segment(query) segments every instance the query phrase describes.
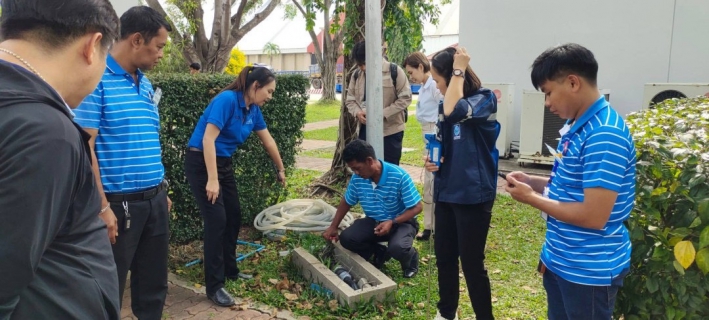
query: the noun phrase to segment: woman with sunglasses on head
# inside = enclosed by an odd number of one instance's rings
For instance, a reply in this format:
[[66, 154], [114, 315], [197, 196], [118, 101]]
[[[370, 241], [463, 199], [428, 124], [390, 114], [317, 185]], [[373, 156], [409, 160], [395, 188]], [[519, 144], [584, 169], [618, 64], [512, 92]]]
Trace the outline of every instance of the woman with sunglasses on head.
[[[404, 67], [412, 82], [422, 84], [418, 94], [418, 101], [416, 107], [416, 118], [421, 125], [424, 142], [426, 146], [425, 154], [428, 154], [428, 142], [425, 138], [425, 134], [435, 134], [436, 123], [438, 118], [438, 111], [439, 103], [443, 100], [443, 96], [436, 86], [436, 83], [431, 75], [430, 64], [426, 56], [420, 52], [414, 52], [407, 57], [404, 62]], [[424, 214], [424, 230], [416, 236], [416, 239], [425, 241], [429, 239], [434, 228], [434, 210], [435, 206], [432, 199], [433, 193], [433, 173], [426, 171], [424, 175], [424, 188], [423, 192]]]
[[435, 216], [436, 229], [445, 231], [436, 234], [435, 249], [437, 260], [440, 299], [438, 303], [438, 313], [435, 319], [456, 319], [459, 296], [459, 257], [476, 319], [493, 319], [490, 283], [484, 263], [484, 253], [491, 217], [491, 212], [496, 195], [498, 151], [495, 146], [501, 125], [496, 121], [497, 101], [493, 92], [481, 87], [481, 82], [469, 65], [470, 58], [464, 48], [448, 48], [435, 54], [432, 60], [431, 74], [444, 98], [438, 113], [438, 138], [442, 146], [440, 166], [426, 160], [426, 171], [435, 172], [434, 188]]
[[268, 68], [248, 66], [241, 71], [239, 77], [214, 98], [207, 107], [199, 120], [188, 144], [189, 149], [185, 158], [185, 173], [204, 220], [204, 263], [207, 297], [217, 305], [227, 307], [235, 304], [234, 300], [224, 288], [225, 279], [251, 278], [251, 276], [240, 273], [236, 263], [236, 244], [241, 223], [241, 211], [232, 162], [232, 154], [245, 142], [252, 132], [255, 132], [278, 169], [278, 180], [285, 185], [285, 170], [276, 143], [268, 131], [260, 108], [271, 99], [276, 87], [275, 75]]

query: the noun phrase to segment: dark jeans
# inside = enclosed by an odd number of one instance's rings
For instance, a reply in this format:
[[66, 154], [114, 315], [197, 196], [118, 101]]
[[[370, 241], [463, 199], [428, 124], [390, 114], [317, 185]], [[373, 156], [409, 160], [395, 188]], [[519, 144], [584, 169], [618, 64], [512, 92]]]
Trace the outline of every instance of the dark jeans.
[[377, 226], [377, 221], [368, 217], [355, 220], [353, 224], [342, 232], [340, 236], [340, 244], [345, 248], [356, 253], [368, 261], [373, 254], [379, 242], [388, 241], [388, 253], [395, 259], [401, 263], [402, 269], [408, 268], [416, 251], [413, 247], [413, 241], [418, 229], [418, 224], [414, 218], [409, 221], [396, 225], [386, 236], [376, 236], [373, 229]]
[[217, 167], [220, 190], [218, 198], [213, 205], [207, 198], [206, 187], [208, 179], [206, 166], [202, 152], [188, 151], [185, 160], [185, 173], [193, 194], [197, 202], [204, 221], [204, 264], [206, 288], [206, 292], [211, 295], [224, 286], [225, 279], [237, 279], [239, 271], [236, 261], [236, 248], [238, 236], [241, 225], [241, 211], [231, 158], [223, 157], [217, 157]]
[[[399, 165], [402, 153], [402, 144], [404, 135], [404, 131], [384, 137], [384, 161], [397, 165]], [[360, 125], [360, 129], [358, 139], [366, 141], [366, 125]]]
[[438, 303], [438, 308], [442, 316], [447, 319], [455, 319], [459, 298], [459, 257], [461, 263], [473, 309], [477, 319], [493, 319], [490, 282], [484, 265], [486, 240], [489, 228], [494, 200], [486, 202], [472, 205], [466, 205], [441, 202], [437, 202], [435, 208], [435, 252], [437, 259], [439, 291], [440, 299]]
[[547, 268], [543, 276], [543, 284], [547, 293], [548, 307], [548, 319], [553, 320], [577, 319], [580, 320], [601, 320], [612, 319], [613, 310], [618, 291], [627, 272], [626, 270], [614, 280], [610, 286], [592, 286], [573, 283], [565, 280]]
[[143, 201], [127, 202], [130, 219], [130, 227], [126, 229], [126, 216], [123, 202], [111, 202], [111, 208], [117, 218], [118, 236], [112, 248], [118, 275], [121, 304], [128, 271], [131, 270], [131, 305], [134, 315], [140, 319], [161, 319], [168, 286], [167, 280], [168, 268], [167, 264], [169, 243], [169, 214], [167, 206], [167, 191], [161, 191], [153, 199]]

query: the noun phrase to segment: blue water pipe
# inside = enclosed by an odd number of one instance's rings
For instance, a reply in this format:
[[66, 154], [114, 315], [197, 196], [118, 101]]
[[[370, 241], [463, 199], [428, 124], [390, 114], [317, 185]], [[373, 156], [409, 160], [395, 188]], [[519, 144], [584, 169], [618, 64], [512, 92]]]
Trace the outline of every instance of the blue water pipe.
[[[236, 262], [240, 262], [253, 255], [264, 250], [265, 246], [261, 244], [259, 244], [238, 240], [237, 241], [237, 245], [242, 245], [249, 246], [254, 248], [254, 250], [249, 252], [246, 254], [238, 254], [237, 259], [236, 257]], [[189, 267], [193, 266], [202, 262], [202, 259], [197, 259], [192, 261], [185, 264], [185, 267]]]

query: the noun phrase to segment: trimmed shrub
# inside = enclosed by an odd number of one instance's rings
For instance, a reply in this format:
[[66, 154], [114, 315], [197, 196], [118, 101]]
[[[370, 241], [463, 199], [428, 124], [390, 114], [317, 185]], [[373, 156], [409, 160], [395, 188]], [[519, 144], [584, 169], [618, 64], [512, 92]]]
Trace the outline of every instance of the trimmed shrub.
[[617, 301], [616, 316], [624, 315], [626, 320], [641, 319], [709, 319], [709, 212], [709, 186], [707, 180], [709, 165], [709, 98], [703, 98], [667, 100], [651, 109], [629, 115], [628, 122], [634, 137], [638, 154], [636, 201], [635, 208], [628, 223], [633, 248], [630, 273], [625, 280]]
[[[171, 242], [182, 243], [201, 238], [203, 225], [199, 211], [184, 174], [184, 157], [189, 139], [196, 124], [206, 107], [214, 96], [235, 79], [233, 76], [225, 75], [201, 74], [196, 76], [177, 74], [159, 74], [151, 78], [154, 88], [160, 87], [163, 93], [159, 108], [161, 117], [161, 141], [163, 149], [163, 161], [170, 184], [170, 196], [173, 203], [171, 222]], [[308, 98], [306, 88], [309, 84], [308, 79], [298, 75], [277, 76], [277, 88], [272, 99], [262, 110], [269, 131], [276, 142], [287, 172], [294, 167], [298, 147], [302, 140], [303, 135], [301, 130], [305, 123], [305, 109]], [[234, 164], [243, 220], [243, 224], [251, 224], [253, 219], [260, 211], [273, 204], [287, 191], [277, 183], [276, 174], [272, 162], [256, 135], [252, 134], [245, 144], [240, 147], [234, 156]]]

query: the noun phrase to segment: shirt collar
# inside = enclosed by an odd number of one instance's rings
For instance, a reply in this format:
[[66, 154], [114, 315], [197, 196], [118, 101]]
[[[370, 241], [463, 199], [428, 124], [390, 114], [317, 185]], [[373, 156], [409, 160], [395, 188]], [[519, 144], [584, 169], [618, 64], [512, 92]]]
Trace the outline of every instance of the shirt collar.
[[382, 185], [386, 180], [388, 175], [388, 171], [389, 171], [386, 164], [383, 160], [379, 159], [378, 160], [382, 167], [382, 172], [379, 181], [380, 182], [376, 184], [377, 186], [378, 187]]
[[435, 85], [435, 81], [433, 80], [432, 76], [429, 76], [425, 83], [424, 83], [423, 87], [424, 89], [428, 89], [431, 85]]
[[[120, 75], [124, 75], [128, 74], [118, 63], [112, 56], [109, 52], [106, 63], [107, 64], [107, 68], [111, 73]], [[139, 79], [143, 77], [143, 73], [140, 69], [136, 69], [136, 75], [137, 73]]]
[[[585, 126], [586, 123], [599, 112], [610, 105], [603, 95], [601, 95], [598, 100], [594, 102], [589, 109], [588, 109], [574, 122], [569, 131], [569, 133], [574, 133], [578, 131]], [[572, 120], [567, 120], [568, 125]]]
[[[246, 105], [245, 100], [243, 96], [243, 92], [239, 91], [234, 91], [236, 95], [239, 108], [244, 109], [246, 108]], [[249, 110], [252, 110], [254, 106], [256, 106], [255, 104], [251, 104]]]

